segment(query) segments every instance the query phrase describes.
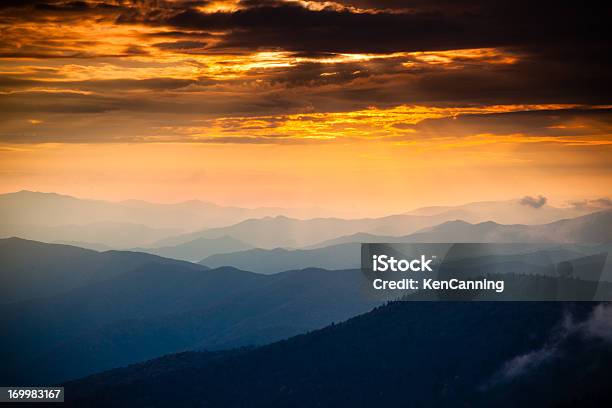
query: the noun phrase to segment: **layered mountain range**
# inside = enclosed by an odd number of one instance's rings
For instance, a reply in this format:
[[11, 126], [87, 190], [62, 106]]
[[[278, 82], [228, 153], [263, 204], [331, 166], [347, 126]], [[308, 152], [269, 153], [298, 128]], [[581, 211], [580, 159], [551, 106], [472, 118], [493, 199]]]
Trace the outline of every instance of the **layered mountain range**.
[[258, 274], [229, 267], [211, 269], [195, 264], [134, 252], [111, 251], [102, 253], [65, 245], [49, 244], [13, 238], [0, 240], [0, 257], [2, 261], [3, 301], [0, 305], [0, 323], [3, 327], [0, 351], [0, 383], [27, 384], [52, 383], [182, 350], [201, 349], [212, 350], [267, 343], [328, 325], [367, 311], [380, 302], [364, 298], [360, 293], [361, 275], [358, 270], [332, 271], [310, 268], [271, 275]]
[[[66, 384], [70, 401], [78, 404], [164, 406], [171, 397], [160, 384], [172, 383], [184, 394], [176, 401], [179, 406], [189, 406], [201, 401], [214, 406], [238, 406], [248, 399], [252, 406], [312, 406], [312, 394], [325, 393], [320, 406], [336, 406], [343, 401], [362, 407], [380, 403], [395, 405], [402, 397], [397, 390], [428, 390], [439, 397], [435, 401], [447, 406], [451, 401], [463, 401], [473, 406], [506, 405], [500, 396], [512, 396], [508, 401], [519, 402], [514, 393], [534, 391], [523, 381], [505, 380], [514, 364], [528, 369], [543, 384], [547, 375], [574, 370], [596, 374], [593, 384], [581, 383], [581, 392], [573, 393], [568, 389], [561, 400], [584, 397], [583, 389], [600, 396], [600, 366], [585, 367], [576, 359], [557, 360], [548, 356], [551, 343], [560, 353], [574, 351], [585, 358], [599, 358], [603, 365], [610, 358], [604, 336], [592, 334], [606, 331], [607, 318], [587, 330], [587, 323], [577, 323], [560, 341], [555, 335], [569, 312], [585, 322], [607, 315], [609, 309], [591, 304], [464, 305], [464, 304], [393, 304], [379, 307], [395, 297], [373, 299], [363, 296], [364, 277], [360, 268], [360, 243], [519, 242], [553, 244], [547, 257], [561, 260], [574, 255], [587, 255], [582, 245], [589, 244], [589, 252], [606, 253], [612, 249], [612, 209], [533, 206], [519, 200], [473, 203], [454, 207], [430, 207], [380, 218], [299, 218], [291, 209], [282, 215], [279, 209], [232, 209], [194, 201], [170, 206], [131, 201], [112, 204], [32, 191], [0, 195], [0, 323], [4, 329], [0, 348], [0, 383], [25, 385], [60, 383], [114, 368], [139, 363]], [[528, 271], [532, 265], [529, 255], [499, 260]], [[466, 349], [485, 350], [464, 363]], [[229, 377], [245, 386], [232, 395]], [[339, 378], [344, 392], [333, 391], [331, 378]], [[602, 278], [612, 281], [612, 268], [606, 262]], [[111, 396], [126, 392], [132, 396], [126, 400]], [[532, 357], [543, 371], [531, 370]], [[604, 343], [592, 344], [592, 336], [604, 338]], [[418, 376], [408, 367], [420, 366]], [[412, 396], [417, 405], [425, 400]], [[218, 393], [205, 393], [204, 389], [215, 389]]]
[[[440, 233], [441, 224], [459, 220], [471, 224], [488, 222], [506, 225], [540, 225], [593, 213], [603, 208], [570, 206], [559, 208], [544, 204], [536, 206], [522, 199], [471, 203], [452, 207], [429, 207], [384, 217], [348, 219], [328, 217], [312, 218], [322, 210], [311, 209], [249, 208], [226, 207], [199, 201], [191, 201], [173, 204], [156, 204], [133, 200], [118, 202], [80, 199], [59, 194], [23, 191], [0, 195], [0, 237], [17, 237], [52, 243], [64, 243], [97, 250], [127, 249], [190, 261], [198, 261], [210, 255], [226, 253], [255, 248], [271, 249], [278, 248], [305, 249], [326, 246], [339, 243], [386, 239], [391, 240], [417, 233], [433, 234]], [[502, 230], [494, 224], [478, 226], [479, 230], [490, 229], [486, 232], [469, 231], [472, 235], [478, 233], [480, 239], [502, 239], [510, 233], [522, 235], [526, 232]], [[449, 232], [463, 237], [462, 225], [445, 225]], [[426, 236], [421, 239], [437, 239]]]

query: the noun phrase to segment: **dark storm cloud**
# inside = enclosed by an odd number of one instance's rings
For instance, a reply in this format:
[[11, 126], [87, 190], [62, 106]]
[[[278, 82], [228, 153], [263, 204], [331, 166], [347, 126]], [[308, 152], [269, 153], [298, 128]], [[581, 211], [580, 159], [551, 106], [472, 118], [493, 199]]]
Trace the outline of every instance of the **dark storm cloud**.
[[[414, 131], [413, 137], [463, 136], [486, 133], [494, 135], [573, 136], [609, 135], [612, 114], [606, 109], [586, 109], [591, 105], [610, 105], [612, 60], [607, 37], [611, 6], [587, 2], [578, 3], [465, 0], [341, 0], [342, 5], [379, 10], [362, 13], [333, 6], [319, 10], [277, 0], [243, 1], [238, 11], [207, 13], [196, 8], [210, 3], [205, 1], [113, 1], [103, 2], [10, 0], [0, 3], [0, 18], [6, 21], [2, 31], [13, 35], [0, 37], [0, 58], [25, 60], [19, 64], [42, 65], [42, 59], [54, 59], [49, 65], [87, 64], [66, 59], [98, 59], [122, 79], [75, 80], [89, 77], [50, 71], [46, 73], [33, 66], [21, 74], [9, 66], [0, 77], [0, 120], [21, 114], [25, 123], [29, 117], [78, 113], [84, 116], [119, 112], [137, 115], [156, 114], [233, 117], [312, 112], [339, 112], [406, 105], [449, 107], [518, 104], [583, 104], [585, 109], [577, 109], [473, 115], [428, 120], [415, 124], [396, 123], [394, 128]], [[131, 38], [114, 49], [101, 38], [87, 44], [76, 34], [64, 34], [60, 27], [50, 39], [19, 23], [42, 22], [67, 27], [81, 22], [126, 25], [115, 33]], [[427, 63], [406, 52], [463, 49], [467, 48], [493, 48], [498, 57], [451, 56], [449, 63]], [[283, 57], [271, 57], [271, 64], [248, 58], [260, 51], [284, 51]], [[182, 70], [166, 73], [162, 62], [169, 54]], [[377, 53], [381, 58], [343, 59], [343, 54]], [[227, 143], [257, 143], [253, 138], [228, 137]], [[131, 79], [132, 72], [153, 77], [148, 79]], [[91, 63], [86, 71], [94, 74], [99, 67]], [[190, 79], [166, 78], [162, 75], [183, 76]], [[65, 129], [52, 133], [60, 140]], [[514, 57], [513, 62], [503, 62], [504, 57]], [[212, 54], [222, 58], [200, 58]], [[130, 23], [145, 24], [135, 29]], [[230, 56], [240, 56], [238, 64]], [[93, 78], [109, 78], [103, 73]]]
[[[42, 113], [65, 113], [86, 114], [107, 112], [129, 107], [131, 103], [130, 99], [101, 95], [92, 95], [84, 93], [59, 90], [53, 92], [33, 90], [35, 91], [22, 92], [0, 95], [0, 118], [7, 119], [17, 113], [27, 113], [31, 114]], [[143, 103], [142, 107], [147, 106], [146, 100], [138, 100], [137, 103]]]
[[39, 10], [51, 10], [56, 11], [71, 10], [82, 11], [91, 8], [89, 3], [82, 1], [73, 1], [51, 0], [5, 0], [0, 3], [0, 9], [16, 9], [33, 8]]
[[125, 47], [124, 53], [131, 56], [138, 55], [145, 55], [150, 54], [144, 48], [137, 45], [132, 45], [126, 48]]
[[[186, 115], [205, 115], [209, 117], [216, 115], [265, 115], [274, 114], [280, 111], [297, 111], [303, 107], [303, 102], [295, 100], [292, 96], [273, 92], [254, 94], [228, 92], [228, 95], [219, 95], [215, 90], [199, 92], [193, 95], [188, 92], [178, 94], [161, 92], [154, 98], [148, 93], [135, 92], [137, 93], [124, 92], [125, 88], [121, 88], [121, 83], [111, 80], [106, 83], [109, 88], [113, 84], [119, 88], [114, 92], [75, 92], [68, 89], [52, 91], [26, 90], [14, 93], [0, 94], [0, 122], [17, 114], [71, 113], [78, 114], [121, 112], [130, 112], [139, 114], [150, 113], [164, 113]], [[181, 86], [185, 84], [180, 81], [160, 84], [153, 81], [142, 80], [150, 86]], [[104, 82], [92, 81], [94, 86], [105, 87]], [[136, 89], [144, 85], [137, 82], [129, 85]]]
[[189, 9], [176, 13], [132, 12], [123, 14], [118, 20], [122, 22], [142, 22], [154, 25], [162, 25], [191, 30], [227, 30], [228, 34], [220, 46], [251, 48], [264, 47], [306, 52], [381, 52], [433, 50], [549, 43], [587, 41], [601, 41], [601, 36], [607, 32], [607, 23], [610, 13], [610, 6], [601, 6], [599, 10], [586, 3], [561, 4], [550, 2], [503, 1], [499, 2], [479, 1], [462, 2], [451, 8], [446, 1], [433, 11], [431, 6], [423, 6], [424, 2], [408, 2], [412, 7], [410, 12], [353, 13], [349, 11], [328, 8], [318, 11], [306, 9], [298, 4], [276, 1], [243, 3], [248, 7], [229, 13], [204, 13], [194, 9]]
[[[114, 19], [119, 23], [141, 23], [173, 29], [176, 35], [188, 35], [185, 31], [222, 31], [226, 34], [217, 47], [253, 49], [263, 48], [315, 53], [349, 53], [439, 50], [466, 48], [512, 46], [532, 46], [536, 44], [566, 44], [567, 49], [585, 42], [604, 44], [612, 6], [581, 2], [567, 3], [547, 1], [504, 0], [500, 1], [470, 0], [446, 1], [393, 1], [346, 0], [344, 4], [388, 9], [374, 13], [359, 13], [328, 7], [321, 10], [308, 9], [299, 4], [275, 0], [241, 1], [241, 8], [233, 12], [206, 13], [195, 8], [210, 3], [206, 1], [115, 1], [89, 3], [84, 1], [30, 1], [11, 1], [2, 3], [1, 9], [19, 11], [11, 16], [25, 21], [45, 15], [80, 14], [84, 16], [101, 14]], [[24, 9], [32, 9], [32, 13], [23, 13]]]
[[[381, 53], [491, 47], [501, 47], [521, 55], [521, 60], [513, 66], [485, 67], [467, 66], [453, 72], [429, 70], [425, 73], [414, 70], [393, 82], [389, 77], [372, 84], [371, 89], [355, 87], [339, 90], [336, 96], [364, 99], [364, 103], [394, 104], [423, 102], [524, 103], [588, 103], [599, 104], [609, 102], [612, 86], [609, 73], [612, 68], [611, 55], [606, 37], [611, 7], [585, 3], [561, 4], [554, 2], [499, 1], [495, 2], [470, 0], [455, 2], [443, 1], [426, 2], [422, 1], [392, 2], [395, 8], [410, 9], [404, 12], [357, 13], [329, 8], [318, 11], [306, 9], [298, 4], [275, 1], [242, 2], [245, 8], [232, 13], [205, 13], [190, 8], [176, 13], [151, 13], [141, 12], [121, 15], [119, 21], [171, 27], [177, 30], [223, 32], [213, 50], [288, 50], [299, 56], [312, 56], [321, 58], [340, 53]], [[317, 74], [314, 65], [286, 69], [287, 82], [306, 84], [308, 72]], [[333, 78], [312, 78], [313, 83], [329, 83]], [[372, 71], [362, 70], [361, 76], [371, 75]], [[347, 76], [338, 75], [346, 82]]]
[[[289, 88], [296, 87], [311, 87], [327, 85], [340, 85], [349, 83], [358, 78], [364, 78], [369, 76], [375, 74], [374, 66], [368, 64], [352, 63], [324, 64], [313, 62], [305, 62], [296, 65], [290, 69], [268, 70], [264, 73], [271, 84], [283, 84]], [[392, 72], [393, 67], [389, 64], [384, 66], [389, 72]]]
[[172, 31], [161, 31], [153, 32], [143, 35], [149, 37], [158, 37], [162, 38], [166, 37], [175, 38], [190, 38], [188, 39], [197, 38], [209, 38], [214, 37], [214, 35], [206, 32], [200, 31], [179, 31], [176, 30]]
[[547, 110], [541, 110], [483, 114], [467, 114], [437, 119], [426, 119], [414, 125], [405, 125], [397, 124], [396, 127], [414, 130], [420, 137], [438, 137], [442, 135], [458, 137], [475, 135], [479, 134], [506, 135], [519, 134], [527, 136], [546, 136], [557, 137], [580, 136], [600, 136], [609, 134], [612, 124], [612, 109], [565, 109]]
[[175, 51], [188, 50], [199, 49], [203, 48], [207, 45], [205, 42], [197, 41], [178, 41], [174, 42], [169, 42], [157, 43], [153, 45], [159, 49], [170, 50], [177, 50]]
[[316, 59], [327, 58], [331, 58], [339, 55], [335, 53], [324, 52], [310, 51], [303, 51], [301, 52], [296, 52], [291, 54], [292, 57], [299, 58], [309, 58]]
[[362, 14], [331, 10], [312, 11], [296, 5], [286, 4], [282, 5], [250, 8], [230, 13], [205, 14], [194, 10], [188, 10], [166, 19], [144, 19], [145, 23], [166, 25], [186, 29], [221, 30], [228, 32], [218, 47], [255, 49], [260, 48], [277, 48], [298, 52], [363, 53], [384, 53], [398, 51], [411, 51], [503, 45], [512, 44], [504, 38], [502, 27], [491, 27], [487, 36], [483, 36], [483, 27], [470, 27], [479, 23], [478, 19], [469, 17], [463, 20], [453, 20], [444, 15], [432, 14]]
[[4, 11], [5, 15], [12, 18], [35, 21], [51, 17], [62, 18], [85, 17], [89, 15], [104, 15], [111, 16], [121, 12], [127, 12], [129, 9], [129, 5], [126, 1], [123, 5], [119, 2], [97, 2], [93, 3], [85, 1], [42, 0], [8, 0], [0, 3], [0, 11]]
[[[352, 102], [357, 105], [391, 106], [401, 104], [432, 104], [436, 105], [487, 104], [541, 104], [548, 103], [609, 104], [612, 87], [612, 78], [607, 70], [610, 65], [603, 60], [608, 56], [599, 58], [594, 49], [591, 53], [584, 52], [580, 55], [568, 56], [564, 62], [557, 60], [558, 56], [541, 57], [536, 54], [522, 55], [515, 64], [489, 64], [476, 61], [466, 64], [453, 65], [449, 70], [444, 66], [417, 65], [413, 67], [403, 68], [397, 65], [399, 61], [390, 61], [387, 67], [383, 60], [373, 69], [374, 65], [364, 64], [361, 69], [363, 75], [374, 75], [370, 81], [355, 81], [348, 87], [312, 90], [322, 99]], [[585, 59], [590, 55], [592, 60]]]
[[[31, 87], [40, 88], [47, 88], [51, 86], [58, 91], [65, 90], [94, 91], [101, 91], [158, 90], [173, 90], [182, 88], [197, 83], [204, 85], [212, 83], [211, 81], [204, 79], [199, 81], [186, 79], [167, 78], [135, 79], [122, 79], [100, 80], [78, 81], [43, 81], [10, 77], [0, 77], [0, 90], [5, 89], [17, 89], [24, 90]], [[10, 94], [3, 97], [10, 98]]]
[[[342, 5], [355, 7], [363, 9], [384, 10], [423, 10], [434, 11], [445, 10], [443, 11], [463, 12], [475, 9], [483, 5], [483, 0], [336, 0]], [[316, 2], [325, 3], [325, 0], [313, 0]]]

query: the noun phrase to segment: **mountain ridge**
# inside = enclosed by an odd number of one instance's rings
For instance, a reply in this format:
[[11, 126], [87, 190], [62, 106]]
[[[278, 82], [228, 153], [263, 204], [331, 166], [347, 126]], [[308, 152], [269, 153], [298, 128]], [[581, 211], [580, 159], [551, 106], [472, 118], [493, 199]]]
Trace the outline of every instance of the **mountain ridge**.
[[426, 243], [430, 242], [455, 243], [495, 242], [506, 243], [612, 243], [612, 210], [605, 210], [583, 216], [541, 225], [504, 225], [489, 221], [473, 224], [460, 220], [449, 221], [406, 236], [381, 236], [359, 233], [325, 241], [303, 249], [281, 250], [254, 249], [222, 254], [215, 254], [203, 259], [199, 263], [203, 265], [218, 267], [224, 265], [231, 265], [256, 272], [262, 273], [302, 267], [309, 264], [328, 269], [356, 268], [360, 266], [360, 243]]
[[[257, 344], [264, 344], [317, 328], [368, 311], [380, 302], [360, 297], [362, 275], [359, 270], [330, 271], [316, 268], [288, 271], [273, 275], [258, 274], [227, 266], [213, 269], [191, 263], [136, 252], [114, 251], [102, 253], [69, 246], [39, 243], [17, 239], [13, 240], [30, 250], [18, 252], [14, 261], [3, 265], [3, 274], [18, 275], [32, 263], [31, 253], [37, 253], [36, 262], [46, 267], [41, 269], [52, 281], [55, 277], [50, 259], [56, 259], [57, 270], [65, 270], [69, 265], [80, 273], [94, 259], [99, 267], [95, 272], [102, 273], [105, 279], [83, 279], [80, 285], [67, 288], [60, 293], [0, 305], [0, 324], [3, 328], [0, 351], [0, 383], [52, 383], [182, 350], [205, 348], [219, 349]], [[110, 258], [115, 261], [105, 263], [98, 260]], [[85, 262], [74, 254], [84, 254]], [[0, 251], [5, 243], [0, 239]]]
[[[551, 346], [558, 357], [543, 360], [514, 373], [508, 367], [544, 351], [568, 314], [578, 321], [587, 322], [596, 316], [596, 307], [591, 303], [521, 302], [517, 303], [495, 302], [433, 302], [392, 302], [344, 322], [262, 347], [219, 353], [186, 353], [167, 356], [138, 365], [114, 370], [64, 384], [70, 403], [98, 406], [128, 406], [136, 404], [154, 407], [171, 403], [175, 406], [190, 406], [195, 403], [213, 407], [240, 407], [247, 401], [250, 407], [369, 406], [396, 406], [409, 400], [414, 406], [444, 406], [460, 404], [478, 407], [494, 406], [543, 405], [575, 401], [577, 406], [584, 406], [586, 401], [610, 401], [607, 385], [607, 369], [612, 361], [612, 351], [608, 345], [579, 331], [567, 332]], [[172, 391], [166, 390], [161, 384], [172, 384]], [[479, 351], [466, 354], [466, 349]]]

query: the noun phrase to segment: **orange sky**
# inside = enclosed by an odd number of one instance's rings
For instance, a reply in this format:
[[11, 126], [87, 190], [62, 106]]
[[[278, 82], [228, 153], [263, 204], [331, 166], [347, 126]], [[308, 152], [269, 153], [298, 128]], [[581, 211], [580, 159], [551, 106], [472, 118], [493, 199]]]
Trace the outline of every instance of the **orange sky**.
[[605, 196], [610, 185], [610, 174], [601, 170], [608, 167], [612, 150], [610, 145], [578, 145], [569, 147], [555, 142], [518, 143], [511, 138], [491, 144], [486, 137], [476, 137], [457, 145], [365, 143], [295, 145], [167, 144], [61, 144], [25, 145], [2, 151], [2, 187], [5, 192], [24, 189], [70, 193], [77, 196], [118, 200], [135, 197], [152, 201], [170, 202], [199, 198], [220, 203], [250, 206], [323, 207], [345, 215], [378, 215], [434, 204], [448, 204], [482, 200], [515, 198], [528, 194], [546, 194], [556, 205], [570, 199]]
[[[556, 204], [573, 199], [609, 196], [612, 183], [612, 110], [603, 88], [596, 85], [609, 75], [588, 67], [589, 60], [565, 58], [562, 65], [543, 47], [523, 43], [525, 36], [491, 38], [467, 32], [465, 39], [443, 33], [424, 43], [416, 33], [402, 31], [406, 21], [419, 21], [419, 10], [384, 9], [366, 1], [327, 3], [277, 0], [261, 6], [239, 1], [213, 1], [201, 6], [186, 2], [135, 3], [116, 1], [91, 1], [80, 7], [62, 0], [49, 0], [21, 6], [0, 6], [0, 192], [28, 189], [115, 200], [135, 198], [166, 202], [196, 198], [226, 204], [247, 206], [324, 207], [343, 214], [372, 215], [407, 210], [413, 207], [543, 194]], [[351, 23], [357, 28], [372, 24], [371, 38], [351, 39]], [[442, 10], [440, 15], [460, 25], [463, 14]], [[490, 32], [505, 20], [486, 26], [473, 28]], [[343, 31], [317, 39], [320, 32], [335, 32], [341, 26]], [[290, 30], [293, 16], [301, 31]]]

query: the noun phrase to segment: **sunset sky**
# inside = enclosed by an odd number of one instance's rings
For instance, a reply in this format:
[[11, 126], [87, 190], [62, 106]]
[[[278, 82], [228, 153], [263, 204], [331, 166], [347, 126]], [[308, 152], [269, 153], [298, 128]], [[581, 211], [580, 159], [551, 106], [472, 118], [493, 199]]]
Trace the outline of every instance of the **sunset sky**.
[[131, 1], [6, 0], [0, 3], [0, 192], [28, 189], [115, 200], [134, 198], [163, 202], [197, 199], [242, 206], [321, 207], [366, 215], [403, 211], [420, 206], [517, 197], [543, 194], [554, 203], [612, 195], [612, 55], [607, 39], [612, 8], [581, 3], [466, 0], [341, 0], [333, 2], [289, 0]]

